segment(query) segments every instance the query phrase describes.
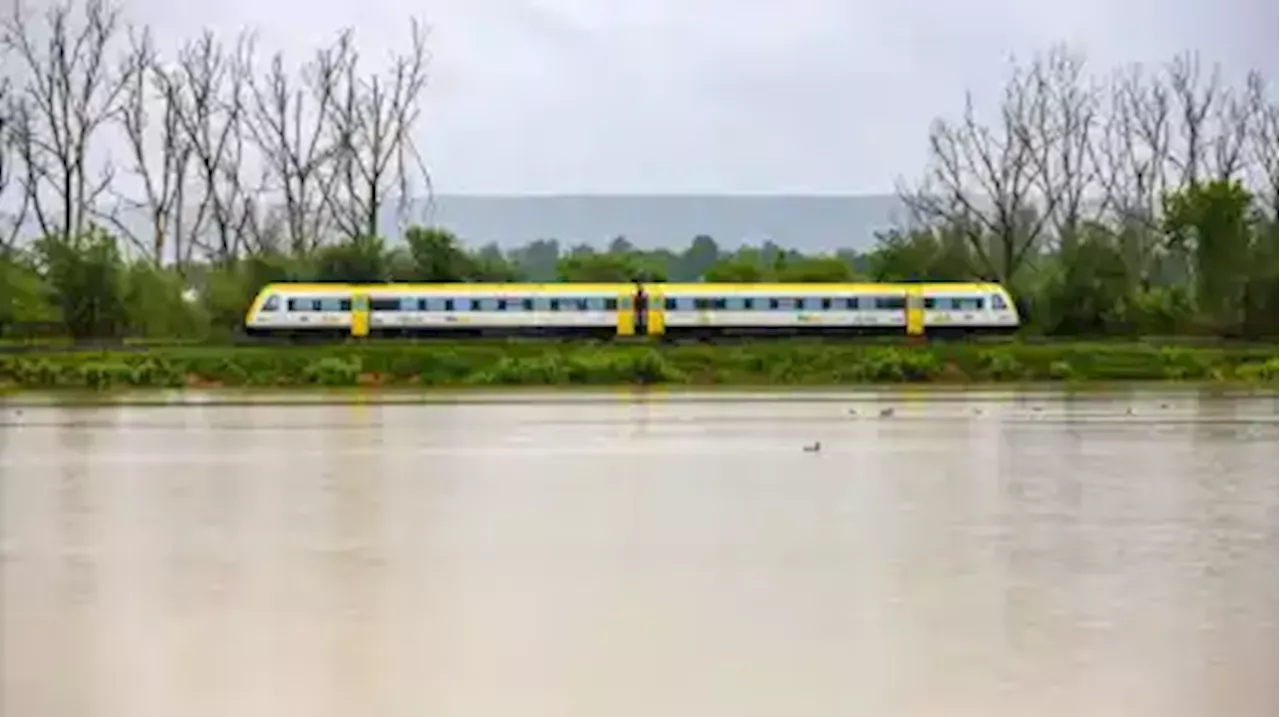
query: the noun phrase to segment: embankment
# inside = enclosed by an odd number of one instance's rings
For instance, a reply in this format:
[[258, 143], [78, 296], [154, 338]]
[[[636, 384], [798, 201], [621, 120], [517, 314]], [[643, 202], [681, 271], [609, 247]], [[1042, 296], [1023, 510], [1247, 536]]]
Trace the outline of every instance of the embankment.
[[748, 386], [810, 386], [916, 382], [963, 383], [1020, 382], [1207, 381], [1277, 383], [1277, 346], [1166, 347], [1143, 344], [932, 344], [897, 346], [785, 341], [730, 345], [628, 345], [556, 343], [380, 343], [315, 346], [241, 347], [173, 347], [126, 351], [51, 351], [0, 356], [0, 387], [7, 390], [104, 389], [134, 387], [231, 386], [263, 387], [384, 385], [399, 386], [521, 386], [652, 384]]

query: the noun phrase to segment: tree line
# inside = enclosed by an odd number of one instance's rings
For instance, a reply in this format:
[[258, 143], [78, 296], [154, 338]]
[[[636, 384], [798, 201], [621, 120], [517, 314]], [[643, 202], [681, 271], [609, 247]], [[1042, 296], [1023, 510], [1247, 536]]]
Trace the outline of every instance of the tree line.
[[[167, 51], [146, 28], [129, 24], [111, 0], [65, 0], [35, 12], [16, 2], [0, 24], [0, 212], [0, 336], [35, 334], [185, 336], [232, 329], [260, 284], [271, 280], [801, 281], [996, 280], [1018, 295], [1032, 331], [1059, 335], [1188, 334], [1274, 338], [1277, 324], [1277, 143], [1277, 105], [1273, 90], [1256, 71], [1234, 83], [1189, 52], [1155, 68], [1133, 66], [1098, 76], [1067, 46], [1057, 46], [1013, 68], [995, 104], [967, 95], [957, 116], [936, 121], [928, 135], [929, 161], [916, 182], [898, 182], [905, 218], [869, 251], [806, 255], [773, 243], [734, 248], [702, 235], [680, 250], [639, 250], [621, 237], [599, 251], [542, 238], [514, 251], [471, 246], [413, 214], [410, 199], [431, 192], [426, 160], [418, 146], [430, 57], [426, 25], [411, 21], [402, 46], [372, 62], [361, 53], [353, 30], [343, 30], [301, 62], [259, 53], [251, 33], [228, 39], [206, 32]], [[400, 237], [381, 235], [388, 214], [396, 216]]]

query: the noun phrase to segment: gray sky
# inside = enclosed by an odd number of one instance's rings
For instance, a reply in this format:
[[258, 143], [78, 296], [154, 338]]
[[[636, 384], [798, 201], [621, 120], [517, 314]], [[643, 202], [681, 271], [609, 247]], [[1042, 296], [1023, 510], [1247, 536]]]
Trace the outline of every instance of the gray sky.
[[438, 193], [886, 192], [899, 174], [915, 175], [923, 162], [927, 127], [933, 117], [959, 111], [966, 88], [993, 99], [1005, 77], [1010, 53], [1022, 57], [1062, 40], [1085, 52], [1097, 73], [1124, 62], [1162, 62], [1181, 50], [1196, 49], [1237, 78], [1253, 66], [1277, 76], [1279, 19], [1275, 0], [1079, 0], [1058, 3], [1035, 0], [785, 0], [634, 0], [628, 3], [599, 0], [223, 0], [206, 3], [165, 0], [122, 0], [131, 20], [150, 23], [165, 38], [189, 37], [205, 25], [230, 36], [242, 26], [258, 29], [264, 47], [283, 50], [300, 59], [342, 26], [355, 26], [360, 47], [372, 58], [383, 44], [404, 45], [410, 13], [424, 17], [433, 28], [434, 71], [427, 98], [429, 113], [423, 138]]

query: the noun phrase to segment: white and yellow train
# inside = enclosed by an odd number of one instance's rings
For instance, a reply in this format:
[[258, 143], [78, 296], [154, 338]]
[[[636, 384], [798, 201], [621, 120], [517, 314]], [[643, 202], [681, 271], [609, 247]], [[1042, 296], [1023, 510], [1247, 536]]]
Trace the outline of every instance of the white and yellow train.
[[423, 284], [347, 284], [279, 283], [263, 286], [245, 316], [245, 331], [252, 336], [462, 336], [489, 335], [634, 336], [849, 334], [888, 334], [927, 335], [1016, 331], [1021, 321], [1011, 296], [1001, 285], [988, 283], [818, 284], [639, 283], [633, 284], [495, 284], [473, 283]]

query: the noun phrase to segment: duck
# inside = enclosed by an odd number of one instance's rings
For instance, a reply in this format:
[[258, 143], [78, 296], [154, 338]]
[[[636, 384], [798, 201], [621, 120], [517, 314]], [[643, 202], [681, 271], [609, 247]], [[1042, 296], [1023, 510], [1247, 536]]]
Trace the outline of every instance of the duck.
[[820, 441], [815, 441], [813, 444], [804, 446], [803, 449], [806, 452], [810, 452], [815, 453], [821, 451], [821, 445]]

